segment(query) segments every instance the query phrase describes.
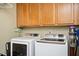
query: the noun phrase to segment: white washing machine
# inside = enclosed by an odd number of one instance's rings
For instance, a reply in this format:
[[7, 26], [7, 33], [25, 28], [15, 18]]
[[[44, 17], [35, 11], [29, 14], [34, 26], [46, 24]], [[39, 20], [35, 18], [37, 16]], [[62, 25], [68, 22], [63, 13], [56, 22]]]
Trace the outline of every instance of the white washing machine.
[[35, 54], [35, 46], [34, 42], [36, 39], [37, 38], [29, 37], [18, 37], [16, 38], [12, 38], [11, 41], [11, 56], [34, 56]]
[[35, 41], [35, 56], [68, 56], [68, 41], [67, 37], [62, 34], [57, 34], [59, 35], [45, 35], [47, 36], [42, 39], [38, 40]]

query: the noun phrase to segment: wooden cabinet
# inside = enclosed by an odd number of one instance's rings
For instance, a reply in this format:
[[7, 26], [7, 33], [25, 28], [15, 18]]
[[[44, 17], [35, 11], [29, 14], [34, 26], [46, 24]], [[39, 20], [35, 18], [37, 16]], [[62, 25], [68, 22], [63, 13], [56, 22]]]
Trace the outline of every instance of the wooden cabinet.
[[29, 4], [23, 4], [21, 3], [20, 5], [20, 3], [16, 5], [17, 7], [17, 27], [22, 27], [30, 25], [29, 18], [29, 8], [30, 10], [29, 6], [28, 8]]
[[31, 4], [25, 3], [27, 4], [21, 3], [20, 3], [16, 5], [17, 7], [17, 27], [24, 27], [37, 26], [39, 25], [39, 4]]
[[21, 4], [17, 4], [16, 6], [17, 10], [16, 8], [17, 12], [16, 10], [17, 18], [17, 25], [18, 27], [21, 26], [21, 22], [22, 24], [21, 20], [22, 21], [21, 19], [23, 19], [19, 17], [21, 17], [21, 12], [20, 11], [22, 7]]
[[40, 14], [39, 12], [40, 18], [40, 25], [45, 26], [50, 26], [55, 24], [55, 4], [49, 3], [42, 3], [44, 4], [40, 4]]
[[17, 4], [17, 23], [18, 27], [25, 27], [34, 26], [32, 27], [37, 26], [42, 26], [40, 25], [45, 26], [49, 26], [55, 24], [55, 4], [45, 3], [41, 4], [37, 3], [39, 4], [35, 3], [25, 4], [19, 4], [21, 3]]
[[29, 7], [30, 7], [29, 18], [30, 23], [31, 22], [30, 26], [39, 26], [40, 24], [39, 19], [40, 21], [39, 16], [39, 4], [35, 3], [31, 3]]
[[70, 50], [68, 51], [70, 52], [69, 55], [70, 56], [76, 56], [77, 52], [76, 51], [76, 47], [69, 47]]
[[79, 14], [79, 4], [67, 3], [56, 3], [58, 4], [52, 3], [29, 3], [31, 4], [27, 3], [19, 3], [15, 6], [17, 6], [16, 10], [17, 8], [17, 26], [20, 27], [28, 27], [32, 26], [30, 27], [39, 26], [54, 26], [54, 25], [58, 26], [62, 26], [66, 25], [67, 26], [71, 24], [79, 25], [79, 16], [78, 18]]
[[74, 16], [75, 24], [78, 25], [79, 25], [79, 3], [74, 3]]
[[65, 25], [74, 24], [73, 13], [73, 4], [69, 3], [63, 3], [65, 4], [62, 3], [60, 4], [56, 4], [55, 9], [56, 7], [55, 11], [56, 9], [56, 24], [61, 25]]

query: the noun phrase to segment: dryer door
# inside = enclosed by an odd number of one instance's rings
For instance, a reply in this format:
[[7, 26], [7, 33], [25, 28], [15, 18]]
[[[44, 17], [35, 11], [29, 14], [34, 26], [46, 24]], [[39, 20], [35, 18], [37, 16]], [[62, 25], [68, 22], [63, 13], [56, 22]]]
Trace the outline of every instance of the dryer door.
[[13, 43], [13, 48], [12, 55], [15, 56], [27, 56], [27, 45], [23, 44], [21, 44]]

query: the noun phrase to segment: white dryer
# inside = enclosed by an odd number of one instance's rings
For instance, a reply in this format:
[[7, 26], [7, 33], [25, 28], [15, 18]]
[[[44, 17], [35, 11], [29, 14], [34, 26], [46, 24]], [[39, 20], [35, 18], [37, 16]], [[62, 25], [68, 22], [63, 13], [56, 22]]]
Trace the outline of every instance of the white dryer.
[[15, 38], [12, 38], [11, 41], [11, 56], [34, 56], [35, 54], [35, 46], [34, 42], [36, 38], [30, 37], [19, 37]]

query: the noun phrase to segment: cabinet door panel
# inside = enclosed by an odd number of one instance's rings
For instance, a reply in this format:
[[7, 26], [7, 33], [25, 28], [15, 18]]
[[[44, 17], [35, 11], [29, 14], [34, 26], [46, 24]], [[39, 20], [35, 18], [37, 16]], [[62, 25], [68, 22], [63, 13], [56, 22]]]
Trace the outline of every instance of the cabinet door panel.
[[22, 17], [23, 22], [23, 26], [29, 26], [30, 23], [29, 18], [29, 8], [30, 10], [29, 4], [23, 4], [23, 13], [22, 11], [23, 15], [22, 14], [23, 19]]
[[57, 22], [56, 20], [57, 24], [68, 24], [66, 25], [70, 24], [74, 24], [73, 15], [73, 4], [69, 3], [66, 4], [67, 3], [62, 4], [56, 4], [56, 18]]
[[40, 19], [41, 25], [45, 26], [48, 25], [46, 26], [53, 25], [55, 22], [55, 4], [47, 3], [42, 3], [44, 4], [40, 4]]
[[74, 6], [74, 16], [75, 24], [78, 25], [79, 25], [79, 3], [75, 3]]
[[21, 11], [22, 5], [21, 4], [17, 4], [16, 7], [17, 9], [16, 13], [17, 11], [17, 26], [20, 27], [21, 25], [22, 20], [20, 19], [22, 19], [21, 15], [22, 13], [22, 9]]
[[18, 27], [27, 26], [29, 25], [29, 9], [28, 4], [24, 4], [20, 3], [18, 4], [17, 5], [17, 23]]
[[38, 26], [39, 24], [39, 4], [33, 3], [31, 3], [30, 6], [30, 16], [29, 14], [30, 19], [28, 20], [32, 23], [29, 25], [34, 26]]

